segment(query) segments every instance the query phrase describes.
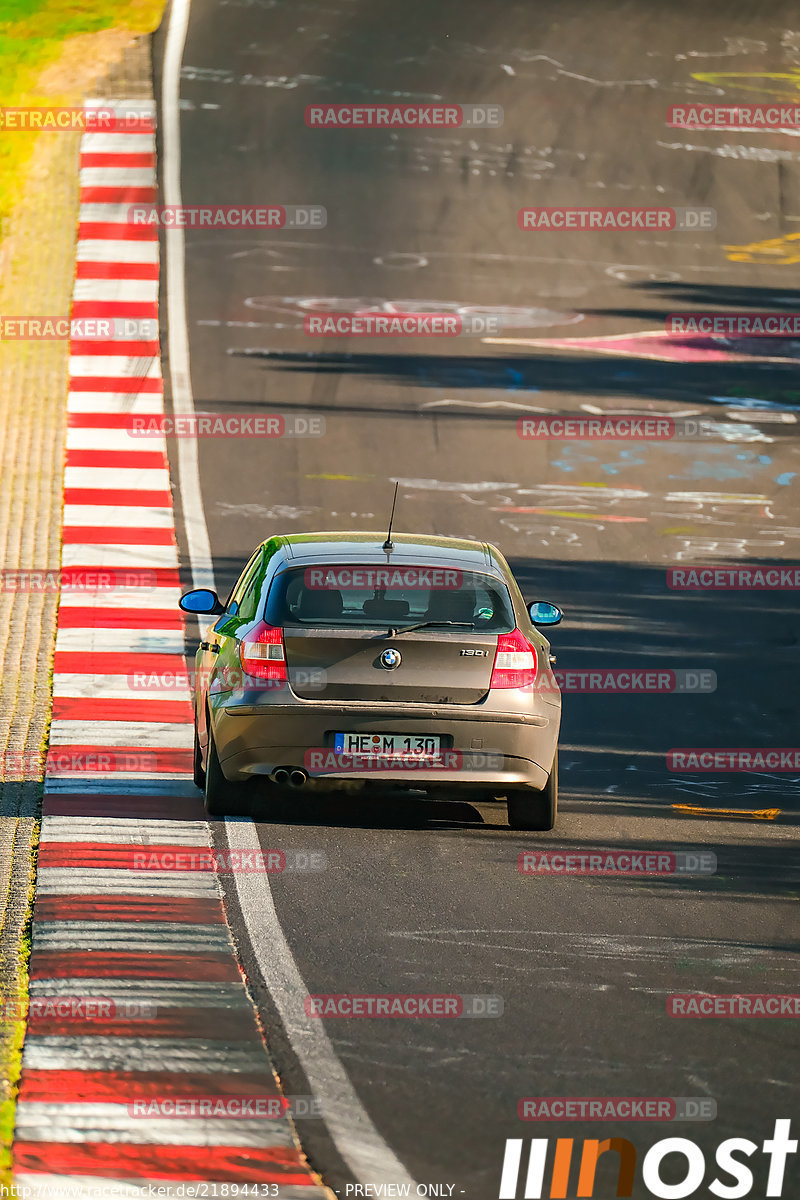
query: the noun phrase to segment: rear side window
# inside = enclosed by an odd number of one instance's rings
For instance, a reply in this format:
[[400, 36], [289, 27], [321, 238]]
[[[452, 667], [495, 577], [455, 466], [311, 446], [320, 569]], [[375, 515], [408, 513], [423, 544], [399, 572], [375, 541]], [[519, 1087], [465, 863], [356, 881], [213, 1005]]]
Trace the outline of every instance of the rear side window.
[[500, 633], [512, 630], [516, 624], [506, 584], [489, 576], [446, 568], [407, 565], [386, 567], [360, 564], [323, 565], [289, 569], [276, 577], [270, 590], [265, 616], [269, 624], [290, 627], [351, 627], [368, 629], [399, 628], [424, 622], [454, 622], [463, 631]]
[[[231, 592], [226, 603], [226, 610], [234, 615], [238, 614], [241, 608], [241, 604], [246, 591], [251, 584], [262, 556], [262, 552], [259, 548], [248, 563]], [[235, 610], [231, 607], [236, 605]]]

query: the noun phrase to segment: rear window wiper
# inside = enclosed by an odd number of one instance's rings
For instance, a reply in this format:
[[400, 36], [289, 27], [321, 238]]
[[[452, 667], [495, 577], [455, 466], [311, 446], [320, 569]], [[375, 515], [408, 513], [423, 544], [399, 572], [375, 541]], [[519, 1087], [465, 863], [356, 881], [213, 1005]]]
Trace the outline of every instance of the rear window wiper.
[[473, 621], [433, 620], [425, 620], [414, 624], [400, 627], [390, 628], [387, 635], [393, 637], [403, 633], [429, 627], [452, 627], [467, 628], [476, 632]]

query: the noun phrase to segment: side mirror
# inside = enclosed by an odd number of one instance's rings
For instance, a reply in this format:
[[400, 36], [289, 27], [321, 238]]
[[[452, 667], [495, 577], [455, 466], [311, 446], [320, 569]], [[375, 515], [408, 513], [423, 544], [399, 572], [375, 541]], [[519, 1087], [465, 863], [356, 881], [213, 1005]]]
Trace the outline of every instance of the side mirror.
[[554, 626], [561, 622], [563, 615], [562, 610], [555, 605], [547, 602], [532, 602], [528, 607], [528, 613], [533, 624], [537, 626]]
[[187, 592], [179, 599], [179, 607], [186, 612], [196, 614], [213, 615], [222, 614], [225, 610], [216, 593], [209, 589], [198, 589]]

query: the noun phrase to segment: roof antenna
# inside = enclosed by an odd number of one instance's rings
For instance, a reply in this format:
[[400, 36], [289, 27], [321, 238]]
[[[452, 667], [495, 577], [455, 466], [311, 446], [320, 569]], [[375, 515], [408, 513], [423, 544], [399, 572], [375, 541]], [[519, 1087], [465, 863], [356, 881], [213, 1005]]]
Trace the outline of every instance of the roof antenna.
[[387, 551], [391, 551], [394, 547], [391, 537], [392, 528], [395, 510], [399, 481], [396, 481], [389, 525], [386, 541], [382, 544], [382, 550]]

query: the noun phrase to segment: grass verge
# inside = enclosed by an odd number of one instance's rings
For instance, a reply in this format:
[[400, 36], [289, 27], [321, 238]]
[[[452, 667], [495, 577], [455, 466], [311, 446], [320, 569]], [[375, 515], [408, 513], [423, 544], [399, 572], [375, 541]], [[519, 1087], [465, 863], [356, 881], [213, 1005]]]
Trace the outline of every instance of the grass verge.
[[[139, 34], [151, 32], [157, 27], [164, 8], [163, 0], [61, 0], [0, 0], [0, 77], [4, 82], [0, 97], [0, 107], [39, 106], [66, 106], [81, 102], [82, 96], [73, 88], [42, 84], [42, 74], [58, 60], [71, 38], [113, 30]], [[58, 136], [54, 134], [0, 130], [0, 220], [7, 217], [19, 196], [20, 184], [36, 138]]]

